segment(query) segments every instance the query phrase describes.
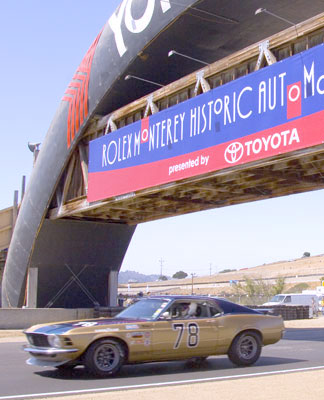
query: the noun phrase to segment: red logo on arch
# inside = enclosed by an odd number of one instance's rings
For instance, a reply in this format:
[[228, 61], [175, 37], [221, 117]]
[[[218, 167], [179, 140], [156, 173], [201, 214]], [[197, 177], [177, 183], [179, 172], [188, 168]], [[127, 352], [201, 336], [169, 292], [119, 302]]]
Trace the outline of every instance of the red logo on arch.
[[287, 119], [289, 119], [297, 117], [301, 115], [301, 96], [302, 98], [301, 89], [301, 81], [297, 82], [287, 86]]
[[145, 143], [148, 142], [149, 136], [149, 117], [147, 117], [141, 120], [141, 143]]

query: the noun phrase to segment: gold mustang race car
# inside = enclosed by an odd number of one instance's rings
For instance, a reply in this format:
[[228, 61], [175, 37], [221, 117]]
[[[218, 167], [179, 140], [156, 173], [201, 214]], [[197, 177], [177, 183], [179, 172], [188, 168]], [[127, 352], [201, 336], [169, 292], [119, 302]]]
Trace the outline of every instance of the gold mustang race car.
[[277, 343], [282, 337], [285, 328], [281, 317], [263, 314], [255, 310], [218, 298], [191, 296], [156, 296], [141, 299], [114, 317], [39, 325], [34, 326], [25, 331], [29, 344], [23, 349], [32, 355], [26, 362], [31, 365], [52, 366], [61, 369], [73, 368], [78, 365], [83, 365], [93, 374], [99, 376], [108, 376], [115, 373], [125, 364], [186, 359], [192, 359], [199, 362], [212, 355], [227, 355], [232, 362], [239, 366], [248, 366], [256, 362], [260, 355], [262, 346]]

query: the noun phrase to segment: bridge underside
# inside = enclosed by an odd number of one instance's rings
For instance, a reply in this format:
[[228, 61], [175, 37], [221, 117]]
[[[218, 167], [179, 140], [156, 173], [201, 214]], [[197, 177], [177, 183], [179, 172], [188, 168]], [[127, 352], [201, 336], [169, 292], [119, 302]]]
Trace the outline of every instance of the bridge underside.
[[[136, 193], [115, 198], [93, 204], [89, 204], [85, 198], [71, 202], [60, 211], [62, 216], [79, 219], [98, 220], [123, 223], [132, 225], [153, 220], [199, 211], [282, 196], [316, 190], [324, 188], [324, 145], [306, 149], [233, 168], [220, 171], [155, 188], [146, 189]], [[57, 218], [57, 210], [53, 209], [50, 213], [50, 217]]]
[[122, 260], [135, 229], [135, 227], [119, 224], [107, 224], [82, 221], [75, 221], [63, 220], [55, 221], [45, 220], [40, 233], [30, 264], [30, 270], [36, 270], [38, 286], [36, 303], [37, 307], [56, 307], [72, 308], [76, 306], [81, 307], [92, 307], [97, 304], [104, 305], [110, 304], [108, 296], [111, 277], [118, 273]]

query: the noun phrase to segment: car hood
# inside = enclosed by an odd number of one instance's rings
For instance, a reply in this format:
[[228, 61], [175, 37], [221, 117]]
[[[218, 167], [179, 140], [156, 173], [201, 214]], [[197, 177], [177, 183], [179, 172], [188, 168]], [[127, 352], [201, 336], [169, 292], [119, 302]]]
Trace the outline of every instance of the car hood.
[[136, 329], [139, 327], [135, 324], [140, 323], [147, 322], [147, 320], [141, 319], [122, 319], [109, 318], [105, 319], [98, 319], [80, 320], [58, 323], [48, 325], [36, 326], [29, 329], [26, 333], [53, 334], [60, 335], [72, 330], [83, 329], [87, 327], [98, 327], [114, 325], [119, 324], [125, 324], [125, 329]]

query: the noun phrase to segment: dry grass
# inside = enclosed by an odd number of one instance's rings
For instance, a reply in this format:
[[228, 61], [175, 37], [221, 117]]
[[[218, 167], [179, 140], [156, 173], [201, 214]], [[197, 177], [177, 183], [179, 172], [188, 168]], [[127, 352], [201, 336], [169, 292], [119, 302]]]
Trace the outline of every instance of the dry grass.
[[[324, 255], [317, 255], [319, 256], [307, 257], [286, 261], [281, 261], [274, 263], [248, 268], [240, 269], [234, 272], [220, 273], [209, 276], [198, 276], [194, 278], [194, 284], [205, 283], [216, 283], [227, 282], [231, 280], [237, 280], [244, 279], [245, 277], [257, 279], [264, 278], [271, 278], [276, 279], [279, 277], [286, 277], [306, 275], [320, 275], [317, 282], [309, 282], [309, 285], [315, 287], [320, 284], [320, 277], [324, 275]], [[170, 280], [162, 282], [149, 282], [144, 284], [148, 284], [150, 288], [154, 288], [156, 286], [181, 284], [182, 285], [191, 285], [191, 278], [185, 278], [187, 279], [175, 280]], [[139, 288], [143, 287], [143, 283], [131, 283], [132, 288]], [[119, 286], [127, 288], [127, 284]], [[206, 294], [210, 293], [210, 289], [207, 290]], [[180, 293], [186, 294], [184, 291]], [[188, 288], [188, 295], [190, 291]], [[201, 291], [199, 294], [203, 294]]]

